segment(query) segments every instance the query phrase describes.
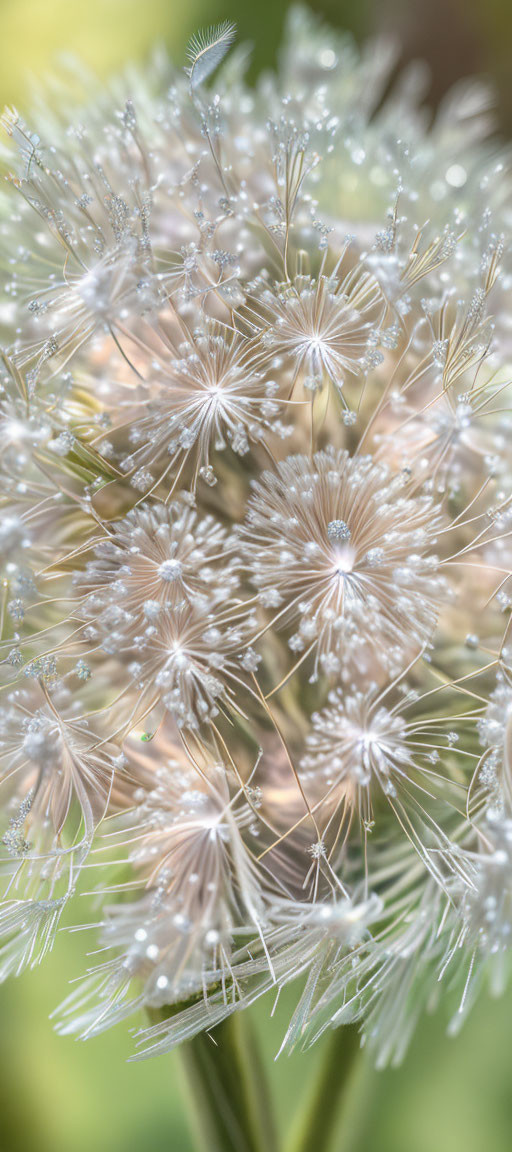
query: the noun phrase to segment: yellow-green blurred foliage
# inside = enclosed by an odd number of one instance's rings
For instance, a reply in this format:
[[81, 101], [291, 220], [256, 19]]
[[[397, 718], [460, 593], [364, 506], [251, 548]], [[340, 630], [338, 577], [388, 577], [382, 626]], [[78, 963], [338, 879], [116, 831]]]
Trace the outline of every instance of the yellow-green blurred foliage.
[[[4, 1152], [189, 1152], [192, 1148], [177, 1054], [141, 1063], [126, 1063], [133, 1046], [126, 1026], [84, 1044], [55, 1036], [47, 1015], [66, 994], [68, 980], [85, 970], [83, 935], [64, 933], [47, 964], [0, 989], [0, 1149]], [[354, 1135], [351, 1152], [508, 1152], [512, 1144], [512, 993], [501, 1001], [482, 1000], [459, 1039], [446, 1040], [443, 1021], [437, 1017], [421, 1023], [404, 1068], [379, 1075], [362, 1062], [354, 1093]], [[286, 0], [262, 0], [250, 5], [224, 0], [73, 0], [0, 0], [0, 101], [28, 105], [27, 77], [40, 75], [57, 64], [60, 53], [74, 53], [101, 76], [130, 58], [143, 58], [156, 40], [167, 44], [178, 60], [183, 60], [187, 38], [197, 27], [228, 17], [237, 20], [240, 37], [255, 42], [253, 73], [275, 60], [287, 6]], [[512, 16], [508, 0], [351, 0], [317, 0], [312, 4], [332, 23], [350, 28], [358, 38], [378, 30], [393, 31], [402, 40], [404, 56], [427, 56], [433, 70], [432, 99], [439, 98], [453, 79], [477, 69], [492, 73], [500, 90], [502, 126], [512, 125], [512, 106], [508, 61]], [[281, 1123], [288, 1120], [314, 1073], [315, 1064], [321, 1054], [321, 1043], [313, 1053], [282, 1058], [273, 1066]], [[285, 1002], [268, 1022], [260, 1005], [256, 1020], [270, 1062], [279, 1045], [286, 1016]]]
[[171, 0], [0, 0], [0, 98], [3, 103], [23, 102], [26, 91], [27, 78], [41, 73], [55, 65], [61, 53], [78, 53], [85, 62], [101, 75], [122, 65], [123, 61], [135, 54], [139, 57], [147, 53], [156, 37], [179, 43], [186, 37], [194, 9], [200, 7], [196, 0], [190, 0], [186, 6]]

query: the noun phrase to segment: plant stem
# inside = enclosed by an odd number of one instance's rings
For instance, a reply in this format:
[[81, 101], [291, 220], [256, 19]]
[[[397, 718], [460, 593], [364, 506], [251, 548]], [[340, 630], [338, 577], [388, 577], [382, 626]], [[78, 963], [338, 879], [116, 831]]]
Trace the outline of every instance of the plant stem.
[[268, 1088], [249, 1014], [235, 1012], [209, 1034], [202, 1033], [184, 1044], [180, 1050], [188, 1082], [192, 1118], [201, 1150], [205, 1152], [278, 1152]]
[[333, 1029], [326, 1045], [320, 1070], [310, 1098], [303, 1113], [293, 1131], [291, 1140], [287, 1147], [290, 1152], [328, 1152], [333, 1138], [337, 1137], [336, 1152], [346, 1152], [352, 1135], [347, 1126], [343, 1127], [343, 1115], [349, 1088], [360, 1048], [360, 1036], [356, 1026], [350, 1025]]

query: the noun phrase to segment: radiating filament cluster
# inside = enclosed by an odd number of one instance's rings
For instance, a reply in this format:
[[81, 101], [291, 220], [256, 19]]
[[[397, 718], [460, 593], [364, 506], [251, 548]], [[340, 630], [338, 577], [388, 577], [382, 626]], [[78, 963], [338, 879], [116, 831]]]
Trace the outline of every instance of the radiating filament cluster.
[[90, 892], [96, 917], [93, 964], [58, 1012], [58, 1027], [85, 1037], [147, 1007], [160, 1015], [136, 1034], [140, 1052], [161, 1051], [294, 981], [298, 1000], [284, 1044], [308, 1044], [329, 1027], [356, 1020], [380, 1063], [401, 1058], [419, 1012], [437, 995], [454, 995], [455, 1028], [487, 977], [500, 988], [508, 974], [512, 931], [512, 404], [510, 173], [488, 141], [487, 104], [462, 90], [427, 128], [411, 84], [380, 99], [393, 63], [387, 44], [356, 52], [348, 39], [327, 32], [302, 10], [290, 15], [281, 69], [251, 89], [239, 64], [222, 65], [235, 33], [228, 24], [193, 39], [188, 70], [175, 70], [165, 58], [128, 73], [90, 99], [63, 76], [32, 132], [14, 109], [5, 113], [0, 230], [4, 282], [0, 306], [0, 802], [0, 976], [16, 974], [44, 958], [69, 914], [90, 925]]

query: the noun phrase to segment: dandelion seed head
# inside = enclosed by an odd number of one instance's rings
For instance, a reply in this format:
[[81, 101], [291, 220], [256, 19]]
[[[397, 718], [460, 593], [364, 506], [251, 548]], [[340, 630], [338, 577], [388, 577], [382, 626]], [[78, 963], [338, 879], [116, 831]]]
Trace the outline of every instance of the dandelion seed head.
[[489, 96], [474, 85], [454, 94], [430, 124], [423, 114], [419, 72], [400, 84], [388, 44], [359, 50], [300, 10], [291, 11], [279, 71], [253, 92], [243, 77], [243, 54], [225, 66], [235, 29], [228, 22], [192, 38], [185, 75], [161, 56], [95, 92], [74, 75], [36, 103], [34, 127], [10, 109], [2, 117], [9, 153], [0, 224], [4, 279], [0, 389], [0, 873], [0, 980], [44, 959], [68, 910], [94, 875], [101, 953], [60, 1011], [59, 1029], [90, 1036], [145, 1008], [173, 1007], [137, 1036], [138, 1052], [159, 1053], [294, 981], [296, 1002], [284, 1045], [309, 1044], [328, 1028], [355, 1021], [379, 1065], [402, 1058], [419, 1014], [453, 986], [462, 988], [456, 1022], [463, 1020], [486, 976], [499, 991], [510, 968], [512, 487], [510, 349], [509, 170], [489, 141]]
[[317, 649], [320, 666], [333, 657], [338, 671], [352, 657], [364, 658], [364, 649], [372, 648], [372, 658], [383, 663], [390, 672], [425, 641], [433, 628], [444, 588], [434, 544], [442, 519], [430, 497], [420, 494], [410, 495], [386, 468], [369, 457], [351, 458], [347, 453], [317, 452], [311, 465], [306, 457], [294, 456], [281, 463], [276, 473], [265, 473], [250, 499], [246, 526], [242, 538], [243, 555], [264, 607], [276, 609], [276, 615], [284, 625], [300, 619], [299, 631], [289, 640], [293, 651], [303, 652], [310, 644]]
[[357, 375], [362, 372], [368, 341], [379, 314], [383, 309], [383, 300], [377, 282], [367, 274], [348, 273], [343, 279], [322, 277], [317, 283], [305, 277], [298, 278], [295, 284], [285, 286], [277, 297], [267, 291], [263, 296], [263, 302], [272, 319], [269, 327], [264, 333], [265, 345], [274, 352], [290, 359], [294, 378], [300, 375], [304, 386], [312, 392], [321, 388], [325, 378], [336, 388], [342, 390], [346, 375]]
[[126, 645], [153, 620], [162, 619], [173, 609], [190, 605], [200, 608], [213, 607], [236, 589], [238, 581], [234, 559], [229, 552], [227, 531], [210, 514], [202, 516], [184, 500], [177, 499], [166, 506], [161, 504], [153, 506], [140, 505], [128, 513], [124, 519], [113, 522], [106, 537], [96, 545], [94, 558], [75, 580], [76, 591], [82, 594], [85, 613], [94, 623], [95, 633], [108, 638], [113, 627]]

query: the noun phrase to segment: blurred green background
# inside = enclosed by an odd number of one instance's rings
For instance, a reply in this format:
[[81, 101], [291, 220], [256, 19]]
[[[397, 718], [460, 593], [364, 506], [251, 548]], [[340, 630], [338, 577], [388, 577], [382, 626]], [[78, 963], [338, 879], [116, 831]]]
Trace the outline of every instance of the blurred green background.
[[[47, 964], [0, 989], [0, 1150], [8, 1152], [193, 1152], [178, 1054], [136, 1064], [126, 1063], [132, 1048], [127, 1026], [84, 1044], [55, 1036], [47, 1016], [66, 993], [68, 979], [84, 972], [84, 937], [64, 933]], [[350, 1152], [505, 1152], [512, 1148], [512, 992], [501, 1002], [483, 998], [459, 1039], [446, 1040], [442, 1018], [426, 1019], [419, 1028], [404, 1067], [378, 1074], [362, 1059], [355, 1090], [354, 1129]], [[62, 52], [76, 53], [101, 76], [130, 58], [143, 58], [156, 40], [166, 43], [177, 61], [182, 61], [188, 36], [199, 27], [227, 17], [237, 21], [240, 39], [254, 42], [252, 74], [275, 61], [288, 5], [285, 0], [263, 0], [242, 6], [233, 0], [133, 0], [0, 0], [0, 101], [26, 106], [29, 77], [49, 71]], [[379, 31], [397, 35], [404, 59], [426, 58], [432, 71], [428, 98], [434, 106], [455, 79], [476, 72], [490, 75], [497, 89], [502, 133], [512, 136], [512, 86], [510, 82], [511, 0], [317, 0], [311, 5], [332, 24], [350, 29], [358, 40]], [[281, 1123], [288, 1121], [313, 1075], [315, 1062], [321, 1057], [321, 1043], [313, 1053], [281, 1058], [273, 1067]], [[271, 1022], [259, 1006], [256, 1020], [270, 1065], [286, 1024], [285, 1002]]]

